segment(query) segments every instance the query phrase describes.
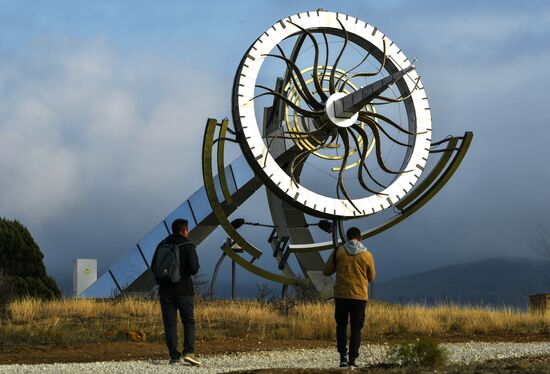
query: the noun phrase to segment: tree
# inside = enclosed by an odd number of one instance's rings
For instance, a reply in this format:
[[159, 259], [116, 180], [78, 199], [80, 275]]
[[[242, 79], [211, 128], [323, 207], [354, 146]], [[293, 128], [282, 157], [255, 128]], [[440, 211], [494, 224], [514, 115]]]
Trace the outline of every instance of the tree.
[[54, 280], [47, 275], [43, 260], [43, 254], [26, 227], [16, 220], [12, 221], [4, 218], [0, 218], [0, 266], [5, 277], [8, 277], [11, 284], [11, 290], [12, 296], [17, 297], [29, 296], [43, 298], [53, 298], [60, 297], [61, 293]]

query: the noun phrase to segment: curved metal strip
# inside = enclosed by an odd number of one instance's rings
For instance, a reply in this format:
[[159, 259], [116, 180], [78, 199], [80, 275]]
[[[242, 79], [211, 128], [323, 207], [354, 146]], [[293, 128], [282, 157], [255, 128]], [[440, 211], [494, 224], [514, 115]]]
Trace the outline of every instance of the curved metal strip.
[[225, 201], [229, 205], [233, 205], [233, 199], [229, 190], [225, 173], [224, 156], [223, 158], [224, 152], [225, 138], [228, 128], [228, 120], [227, 118], [222, 121], [219, 133], [219, 137], [220, 141], [218, 141], [217, 146], [217, 162], [218, 174], [221, 188]]
[[292, 69], [291, 78], [295, 86], [298, 86], [296, 82], [295, 78], [297, 78], [300, 84], [298, 85], [302, 88], [302, 92], [305, 94], [303, 97], [313, 108], [318, 109], [322, 109], [323, 105], [317, 101], [315, 97], [311, 94], [298, 66], [294, 62], [290, 60], [284, 55], [284, 51], [279, 47], [279, 51], [280, 51], [282, 55], [266, 54], [261, 56], [272, 57], [283, 60], [287, 64], [287, 68]]
[[[207, 122], [203, 143], [203, 148], [202, 163], [204, 184], [207, 195], [213, 211], [219, 223], [231, 239], [245, 251], [255, 258], [259, 258], [263, 253], [247, 241], [236, 231], [225, 214], [216, 194], [212, 168], [212, 150], [215, 131], [217, 124], [217, 120], [211, 119]], [[257, 275], [276, 282], [287, 284], [297, 284], [303, 282], [295, 278], [290, 278], [279, 274], [273, 273], [258, 267], [245, 260], [238, 255], [230, 248], [224, 245], [223, 250], [231, 259], [247, 270]]]
[[216, 263], [214, 271], [212, 277], [210, 287], [210, 299], [212, 300], [214, 295], [214, 291], [218, 273], [220, 268], [221, 264], [226, 256], [226, 253], [223, 253], [220, 257], [217, 263]]
[[207, 123], [203, 144], [203, 155], [202, 160], [204, 184], [208, 199], [211, 205], [213, 211], [220, 224], [231, 238], [237, 237], [239, 240], [234, 240], [241, 248], [254, 257], [259, 258], [262, 254], [262, 252], [244, 240], [233, 227], [225, 214], [216, 194], [212, 166], [212, 151], [214, 134], [217, 125], [217, 121], [211, 118]]
[[442, 172], [445, 167], [450, 159], [455, 148], [458, 142], [458, 138], [454, 137], [448, 142], [447, 147], [438, 162], [432, 170], [422, 181], [415, 189], [408, 194], [396, 204], [396, 209], [402, 210], [411, 203], [426, 190], [435, 180]]
[[310, 117], [318, 117], [322, 115], [322, 111], [315, 112], [306, 110], [302, 108], [297, 106], [289, 100], [284, 96], [268, 88], [262, 86], [256, 85], [256, 87], [264, 88], [265, 89], [269, 89], [270, 91], [257, 95], [250, 99], [251, 102], [256, 99], [267, 95], [271, 95], [278, 98], [293, 109], [295, 111], [305, 116]]
[[[348, 76], [349, 74], [350, 73], [358, 67], [365, 62], [370, 55], [370, 52], [367, 52], [367, 55], [356, 65], [350, 69], [340, 76], [336, 82], [335, 86], [337, 87], [338, 85], [341, 81], [344, 76]], [[345, 86], [344, 84], [343, 87], [342, 85], [338, 91], [338, 92], [342, 92], [342, 91]]]
[[347, 77], [345, 81], [342, 84], [341, 88], [345, 86], [349, 80], [350, 80], [356, 77], [369, 77], [378, 75], [384, 68], [386, 63], [387, 56], [386, 51], [386, 42], [385, 38], [382, 39], [383, 43], [383, 59], [380, 67], [377, 71], [369, 73], [370, 72], [364, 72], [356, 73], [352, 75]]
[[330, 75], [329, 82], [329, 91], [331, 94], [335, 93], [335, 80], [334, 82], [335, 74], [336, 70], [341, 57], [342, 57], [343, 53], [347, 46], [349, 38], [347, 31], [340, 20], [337, 17], [337, 22], [339, 23], [341, 27], [344, 32], [344, 43], [334, 63], [333, 68]]
[[247, 261], [234, 252], [231, 248], [225, 246], [221, 249], [223, 249], [224, 253], [231, 258], [234, 262], [238, 264], [245, 269], [253, 273], [266, 279], [284, 284], [295, 284], [293, 285], [308, 283], [303, 280], [297, 278], [293, 278], [271, 272], [259, 267], [258, 267]]
[[[455, 156], [445, 170], [441, 174], [441, 170], [439, 170], [439, 177], [424, 194], [423, 194], [405, 208], [402, 212], [376, 227], [366, 231], [362, 232], [362, 238], [363, 240], [374, 236], [392, 227], [405, 219], [417, 211], [437, 194], [441, 189], [450, 179], [459, 167], [467, 152], [473, 138], [473, 132], [466, 132], [458, 151]], [[334, 244], [331, 240], [326, 242], [316, 243], [312, 245], [290, 245], [289, 250], [293, 253], [309, 253], [332, 249]], [[434, 180], [438, 175], [437, 173], [433, 178]], [[435, 171], [435, 168], [430, 175]]]
[[[266, 127], [271, 128], [275, 123], [273, 120], [275, 116], [281, 109], [280, 100], [275, 97], [269, 115], [269, 117], [266, 122]], [[296, 62], [297, 57], [306, 38], [306, 34], [301, 33], [298, 37], [297, 41], [296, 41], [290, 56], [289, 58], [292, 62]], [[295, 80], [292, 74], [292, 70], [287, 64], [287, 67], [284, 78], [281, 83], [280, 86], [282, 89], [287, 86], [287, 85], [291, 79], [295, 82]], [[277, 90], [279, 92], [281, 91]]]
[[305, 33], [306, 33], [312, 42], [314, 47], [315, 52], [314, 59], [313, 81], [318, 94], [324, 102], [328, 99], [328, 98], [324, 92], [320, 81], [319, 83], [318, 68], [319, 46], [315, 38], [311, 32], [299, 25], [289, 21], [289, 23], [300, 29]]
[[[378, 126], [371, 123], [367, 121], [365, 123], [371, 130], [374, 137], [375, 147], [376, 160], [379, 167], [387, 173], [397, 175], [408, 171], [398, 171], [392, 170], [387, 167], [385, 163], [382, 155], [381, 140], [380, 134], [378, 130]], [[355, 124], [350, 127], [358, 133], [360, 138], [362, 138], [364, 142], [368, 141], [368, 136], [366, 132], [362, 128], [356, 124]]]
[[467, 131], [457, 153], [443, 173], [431, 186], [427, 191], [403, 210], [402, 214], [389, 221], [370, 230], [363, 235], [363, 239], [376, 235], [395, 225], [414, 213], [423, 206], [436, 195], [449, 180], [459, 167], [467, 152], [473, 138], [473, 133]]

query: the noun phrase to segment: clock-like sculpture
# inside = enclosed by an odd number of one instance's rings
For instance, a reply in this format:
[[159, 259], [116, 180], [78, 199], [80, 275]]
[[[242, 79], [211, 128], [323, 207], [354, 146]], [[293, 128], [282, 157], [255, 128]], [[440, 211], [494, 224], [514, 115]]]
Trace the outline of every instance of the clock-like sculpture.
[[[208, 120], [203, 147], [203, 170], [206, 193], [217, 219], [229, 236], [223, 252], [241, 265], [256, 274], [284, 284], [312, 282], [319, 291], [330, 282], [320, 274], [323, 263], [321, 251], [333, 248], [343, 240], [344, 226], [351, 220], [381, 216], [375, 226], [362, 227], [364, 239], [380, 233], [414, 213], [440, 190], [460, 164], [472, 140], [471, 131], [459, 137], [449, 136], [440, 141], [432, 141], [432, 122], [427, 95], [414, 63], [390, 38], [373, 25], [346, 14], [318, 10], [294, 15], [276, 22], [254, 41], [240, 62], [235, 76], [232, 101], [233, 130], [227, 121]], [[246, 220], [227, 218], [237, 207], [227, 182], [224, 154], [226, 141], [238, 143], [247, 162], [259, 182], [266, 187], [273, 224], [273, 230], [268, 239], [282, 275], [253, 264], [264, 252], [244, 238], [238, 229]], [[321, 219], [317, 225], [333, 235], [331, 240], [317, 242], [309, 229], [311, 218]], [[294, 254], [305, 277], [298, 277], [287, 261]], [[217, 178], [213, 169], [214, 151], [217, 152]], [[246, 260], [244, 252], [252, 257]]]

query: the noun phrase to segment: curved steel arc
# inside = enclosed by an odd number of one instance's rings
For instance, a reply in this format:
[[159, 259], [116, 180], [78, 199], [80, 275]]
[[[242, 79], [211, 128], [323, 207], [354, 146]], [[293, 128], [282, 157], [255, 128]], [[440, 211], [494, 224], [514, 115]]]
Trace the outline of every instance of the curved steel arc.
[[[307, 85], [302, 75], [300, 70], [296, 64], [284, 56], [277, 55], [273, 54], [265, 54], [264, 57], [272, 57], [280, 59], [284, 61], [287, 65], [289, 67], [293, 70], [292, 76], [294, 76], [294, 72], [300, 83], [300, 87], [302, 87], [305, 91], [309, 92]], [[322, 106], [310, 93], [305, 95], [311, 102], [310, 104], [318, 109], [322, 108]]]
[[[430, 173], [427, 178], [431, 178], [434, 182], [430, 186], [420, 185], [421, 189], [416, 200], [412, 201], [397, 215], [391, 218], [378, 226], [362, 232], [362, 238], [363, 240], [374, 236], [392, 227], [412, 215], [429, 201], [441, 190], [454, 174], [463, 160], [469, 148], [473, 138], [473, 132], [466, 132], [457, 152], [452, 160], [447, 164], [446, 160], [449, 160], [451, 154], [454, 152], [454, 148], [448, 148], [447, 151], [449, 158], [439, 160], [438, 165], [442, 163], [443, 167], [436, 166]], [[318, 243], [307, 245], [290, 245], [289, 250], [293, 253], [309, 253], [332, 249], [333, 244], [331, 240], [326, 242]]]
[[383, 101], [384, 102], [378, 102], [380, 103], [374, 102], [371, 104], [376, 105], [383, 105], [393, 103], [397, 103], [402, 102], [406, 100], [411, 97], [415, 90], [418, 88], [420, 80], [420, 75], [416, 80], [415, 85], [411, 91], [405, 96], [401, 96], [397, 98], [392, 98], [384, 96], [378, 96], [377, 99], [379, 99]]
[[426, 190], [435, 180], [442, 172], [450, 159], [457, 144], [459, 139], [453, 136], [449, 141], [444, 151], [437, 164], [433, 168], [431, 173], [424, 178], [417, 186], [415, 189], [408, 194], [395, 205], [396, 209], [403, 210], [408, 205], [413, 202], [416, 198], [420, 196], [422, 192]]
[[319, 81], [318, 70], [319, 46], [314, 36], [306, 29], [299, 25], [298, 25], [291, 21], [288, 22], [303, 31], [302, 32], [306, 33], [312, 42], [315, 50], [313, 70], [313, 82], [318, 94], [321, 98], [321, 100], [326, 101], [328, 98], [324, 92], [321, 85]]
[[220, 257], [217, 263], [216, 263], [215, 267], [211, 281], [210, 288], [210, 299], [212, 299], [214, 294], [214, 290], [216, 282], [219, 269], [224, 259], [227, 255], [225, 252]]
[[389, 118], [388, 117], [376, 112], [364, 111], [359, 112], [360, 116], [361, 115], [378, 118], [400, 131], [409, 135], [418, 135], [426, 133], [424, 132], [426, 131], [417, 133], [409, 131], [405, 129], [400, 126], [395, 122]]
[[[402, 172], [389, 169], [385, 164], [383, 160], [382, 152], [380, 144], [381, 144], [380, 134], [378, 131], [378, 126], [373, 125], [367, 121], [365, 122], [372, 132], [375, 140], [375, 146], [376, 160], [381, 169], [388, 173], [397, 175], [402, 173]], [[365, 131], [358, 125], [354, 124], [355, 125], [350, 126], [357, 132], [364, 142], [368, 141], [368, 137]]]
[[[367, 186], [363, 178], [363, 168], [369, 176], [376, 184], [385, 189], [387, 187], [378, 182], [371, 174], [368, 168], [365, 163], [366, 158], [368, 149], [368, 142], [363, 147], [363, 148], [360, 152], [360, 165], [358, 169], [358, 180], [362, 188], [371, 193], [379, 195], [379, 194], [383, 195], [387, 195], [387, 194], [373, 190]], [[350, 135], [351, 135], [356, 145], [357, 149], [359, 149], [359, 141], [357, 137], [354, 132], [350, 131]]]
[[[203, 171], [203, 177], [205, 189], [214, 214], [222, 227], [231, 239], [245, 251], [255, 258], [259, 258], [263, 253], [247, 241], [236, 231], [225, 214], [216, 194], [212, 166], [212, 151], [215, 132], [217, 125], [217, 121], [212, 119], [207, 122], [203, 143], [202, 165]], [[223, 251], [235, 262], [247, 270], [257, 275], [276, 282], [287, 284], [298, 284], [304, 282], [299, 279], [291, 278], [265, 270], [250, 263], [238, 255], [228, 246], [224, 246]]]
[[360, 114], [358, 117], [359, 120], [363, 122], [368, 122], [372, 125], [377, 127], [386, 137], [395, 143], [402, 146], [408, 147], [412, 147], [412, 145], [405, 143], [399, 141], [393, 137], [381, 126], [374, 120], [368, 116], [366, 115]]
[[323, 73], [321, 79], [321, 83], [324, 82], [325, 77], [327, 69], [329, 58], [329, 49], [328, 40], [326, 35], [323, 31], [322, 33], [325, 44], [325, 63], [323, 67]]
[[[298, 185], [296, 175], [296, 169], [302, 165], [306, 160], [308, 156], [318, 150], [325, 148], [325, 143], [329, 142], [328, 138], [310, 150], [308, 149], [301, 152], [291, 160], [290, 167], [289, 172], [290, 170], [290, 176], [292, 181]], [[332, 141], [332, 139], [329, 140]]]
[[286, 134], [290, 134], [299, 135], [300, 137], [304, 136], [304, 137], [313, 135], [319, 133], [323, 132], [324, 130], [325, 125], [324, 125], [319, 128], [315, 130], [309, 132], [289, 131], [283, 131], [279, 134], [276, 135], [272, 137], [268, 144], [267, 151], [264, 160], [264, 166], [266, 165], [267, 161], [267, 156], [270, 152], [272, 146], [275, 140], [279, 139]]
[[[403, 209], [401, 215], [397, 217], [397, 219], [369, 230], [363, 238], [371, 237], [380, 233], [400, 222], [418, 210], [436, 195], [450, 179], [459, 167], [465, 156], [471, 144], [473, 137], [473, 132], [466, 132], [457, 152], [443, 172], [421, 196]], [[454, 149], [448, 149], [450, 153], [454, 152]], [[423, 186], [421, 187], [425, 188], [428, 186]]]
[[[348, 70], [343, 74], [339, 76], [338, 80], [336, 81], [335, 86], [339, 86], [338, 85], [342, 80], [343, 77], [347, 76], [354, 70], [365, 62], [370, 55], [370, 52], [367, 52], [367, 53], [363, 59], [356, 65]], [[339, 92], [342, 92], [345, 87], [345, 85], [344, 85], [340, 87]], [[348, 81], [346, 78], [346, 82]]]
[[344, 156], [342, 160], [341, 167], [338, 176], [337, 195], [340, 199], [339, 192], [340, 190], [344, 196], [353, 207], [356, 210], [361, 214], [361, 210], [356, 206], [352, 199], [349, 195], [345, 187], [343, 179], [343, 173], [345, 169], [346, 164], [349, 157], [350, 149], [348, 131], [344, 129], [339, 129], [338, 131], [344, 145], [345, 152]]
[[285, 53], [283, 49], [277, 44], [277, 48], [280, 52], [282, 57], [284, 58], [287, 65], [287, 69], [290, 68], [290, 77], [297, 91], [304, 100], [310, 107], [314, 107], [321, 110], [322, 106], [321, 103], [318, 102], [310, 91], [307, 87], [307, 83], [299, 71], [300, 77], [297, 78], [301, 82], [305, 82], [306, 86], [301, 86], [296, 82], [296, 78], [293, 72], [297, 66], [293, 60], [287, 58]]
[[[305, 34], [301, 34], [296, 41], [290, 56], [291, 61], [295, 62], [301, 48], [306, 37]], [[276, 115], [276, 112], [279, 107], [279, 100], [275, 97], [270, 115], [266, 123], [267, 127], [271, 126]], [[281, 89], [285, 87], [291, 79], [290, 76], [292, 76], [293, 83], [295, 82], [291, 68], [290, 70], [287, 64], [287, 69], [283, 80], [281, 86], [280, 84]]]
[[373, 72], [364, 72], [356, 73], [348, 77], [342, 84], [339, 91], [342, 91], [345, 86], [349, 80], [350, 80], [357, 77], [369, 77], [378, 75], [384, 68], [386, 63], [387, 56], [386, 55], [386, 43], [385, 39], [382, 39], [383, 43], [383, 60], [380, 67], [377, 71]]
[[223, 156], [224, 154], [225, 136], [228, 130], [228, 120], [227, 118], [222, 121], [219, 133], [219, 138], [224, 140], [217, 142], [217, 162], [218, 174], [221, 188], [225, 201], [229, 205], [233, 205], [233, 199], [230, 192], [228, 187]]
[[344, 32], [344, 43], [333, 65], [333, 67], [330, 75], [329, 84], [329, 91], [332, 95], [336, 92], [335, 87], [335, 73], [337, 69], [338, 64], [343, 54], [343, 53], [347, 46], [349, 37], [347, 31], [341, 21], [337, 18], [337, 20], [341, 27]]
[[309, 111], [298, 106], [288, 99], [283, 95], [269, 88], [264, 86], [257, 85], [255, 86], [269, 91], [255, 96], [250, 99], [250, 102], [258, 98], [263, 96], [270, 95], [277, 97], [284, 102], [289, 106], [295, 111], [305, 116], [312, 117], [319, 117], [324, 113], [321, 111]]

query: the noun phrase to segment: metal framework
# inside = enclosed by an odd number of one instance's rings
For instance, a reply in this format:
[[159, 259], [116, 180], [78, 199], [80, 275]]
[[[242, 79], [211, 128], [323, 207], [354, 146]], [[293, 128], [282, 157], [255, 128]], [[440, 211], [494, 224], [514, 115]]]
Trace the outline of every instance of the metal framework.
[[[102, 297], [150, 290], [155, 285], [149, 265], [157, 243], [167, 235], [172, 221], [180, 216], [190, 221], [190, 239], [198, 245], [219, 225], [229, 237], [221, 248], [223, 253], [214, 270], [211, 287], [213, 293], [218, 271], [224, 258], [230, 257], [233, 268], [233, 298], [235, 263], [262, 278], [283, 284], [283, 294], [289, 285], [312, 284], [322, 296], [331, 296], [333, 279], [322, 275], [324, 263], [321, 251], [332, 249], [341, 244], [344, 237], [344, 225], [347, 221], [394, 211], [393, 215], [373, 227], [363, 228], [362, 237], [366, 239], [385, 231], [412, 215], [438, 193], [458, 169], [473, 139], [471, 132], [432, 143], [432, 122], [426, 92], [414, 65], [388, 36], [375, 27], [349, 15], [319, 10], [294, 15], [278, 21], [255, 40], [238, 65], [233, 87], [233, 128], [227, 120], [208, 119], [204, 132], [202, 156], [203, 186], [161, 222], [82, 294], [87, 297]], [[255, 192], [265, 185], [272, 224], [272, 231], [264, 246], [255, 246], [241, 234], [229, 216]], [[307, 183], [314, 167], [335, 180], [330, 192], [323, 183]], [[225, 153], [227, 141], [239, 144], [244, 155], [226, 166]], [[266, 246], [270, 246], [277, 270], [271, 271], [258, 264]], [[332, 234], [330, 241], [316, 242], [310, 228], [313, 224]], [[295, 256], [300, 272], [290, 267], [291, 256]], [[274, 72], [274, 66], [283, 67], [276, 75], [268, 76], [266, 72]], [[324, 219], [318, 224], [309, 223], [312, 218]]]

